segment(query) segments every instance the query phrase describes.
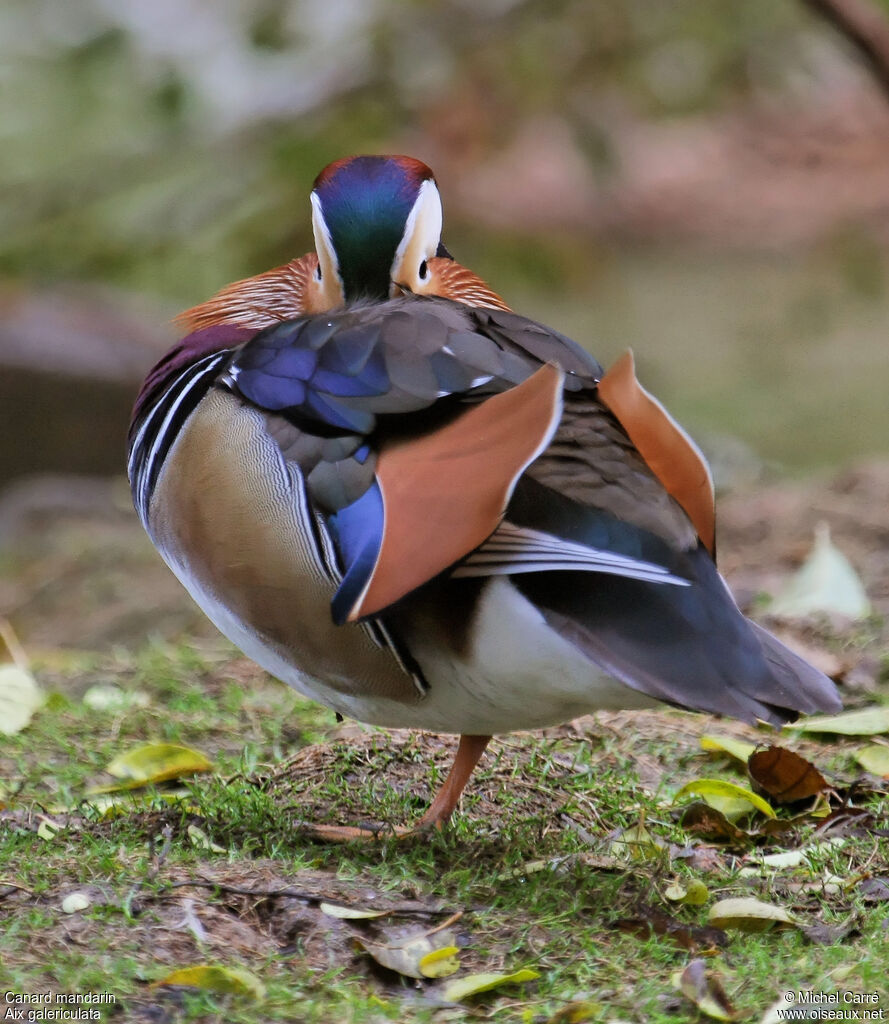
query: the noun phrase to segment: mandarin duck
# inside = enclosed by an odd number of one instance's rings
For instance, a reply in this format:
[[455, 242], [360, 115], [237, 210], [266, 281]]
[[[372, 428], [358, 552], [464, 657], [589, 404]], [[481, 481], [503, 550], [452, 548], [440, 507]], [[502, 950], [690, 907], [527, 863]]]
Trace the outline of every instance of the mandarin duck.
[[[265, 670], [336, 712], [371, 724], [461, 735], [451, 771], [418, 827], [447, 822], [491, 735], [554, 725], [600, 709], [632, 709], [666, 705], [774, 723], [841, 707], [832, 682], [740, 612], [715, 566], [714, 495], [707, 464], [696, 446], [656, 400], [638, 385], [629, 352], [606, 373], [588, 352], [558, 332], [514, 313], [480, 278], [454, 261], [441, 242], [442, 204], [432, 171], [411, 157], [361, 156], [338, 161], [321, 172], [310, 195], [315, 252], [231, 286], [179, 317], [187, 335], [150, 371], [136, 402], [129, 435], [129, 476], [137, 512], [157, 550], [216, 626]], [[351, 838], [362, 829], [318, 829], [331, 838]]]

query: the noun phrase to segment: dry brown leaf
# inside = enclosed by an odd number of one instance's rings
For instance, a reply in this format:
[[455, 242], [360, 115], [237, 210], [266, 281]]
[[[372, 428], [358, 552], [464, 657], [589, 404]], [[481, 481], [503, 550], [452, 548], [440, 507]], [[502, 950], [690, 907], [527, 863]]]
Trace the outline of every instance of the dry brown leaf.
[[748, 760], [748, 771], [753, 782], [778, 803], [788, 804], [813, 797], [829, 788], [825, 778], [811, 762], [794, 752], [778, 745], [773, 745], [763, 750], [754, 752]]
[[680, 820], [681, 826], [687, 831], [713, 842], [723, 843], [744, 847], [751, 845], [752, 836], [729, 821], [723, 813], [703, 802], [695, 802], [686, 807]]
[[647, 904], [636, 906], [637, 916], [618, 919], [611, 924], [613, 928], [636, 936], [644, 941], [654, 935], [670, 938], [683, 948], [693, 951], [703, 948], [725, 947], [728, 941], [726, 933], [719, 928], [710, 926], [704, 927], [689, 925]]
[[838, 942], [857, 931], [858, 915], [853, 913], [842, 923], [838, 925], [831, 925], [819, 921], [800, 927], [800, 930], [808, 940], [817, 945], [832, 945]]
[[867, 902], [884, 902], [889, 901], [889, 878], [874, 877], [863, 880], [858, 886], [858, 890], [862, 897]]

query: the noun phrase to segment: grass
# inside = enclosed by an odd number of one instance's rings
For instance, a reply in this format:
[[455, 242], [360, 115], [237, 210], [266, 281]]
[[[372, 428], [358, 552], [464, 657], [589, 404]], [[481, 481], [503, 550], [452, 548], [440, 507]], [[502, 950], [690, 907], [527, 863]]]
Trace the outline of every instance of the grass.
[[[102, 1012], [129, 1020], [416, 1022], [479, 1019], [530, 1022], [694, 1019], [696, 1010], [672, 985], [671, 976], [704, 951], [744, 1020], [757, 1020], [786, 988], [882, 990], [889, 951], [887, 903], [868, 902], [856, 884], [858, 876], [889, 874], [886, 840], [867, 830], [845, 836], [842, 846], [820, 850], [802, 867], [749, 878], [739, 872], [751, 857], [715, 849], [709, 861], [688, 859], [693, 850], [668, 801], [681, 783], [706, 774], [744, 781], [726, 759], [711, 763], [697, 743], [701, 731], [728, 730], [750, 738], [752, 730], [676, 713], [602, 716], [538, 736], [509, 737], [494, 743], [447, 833], [333, 847], [315, 842], [298, 821], [407, 823], [420, 815], [432, 785], [444, 773], [454, 745], [433, 737], [342, 728], [340, 740], [332, 716], [269, 679], [225, 646], [215, 643], [146, 646], [136, 652], [49, 657], [35, 669], [52, 696], [27, 729], [5, 741], [0, 759], [8, 797], [0, 846], [0, 979], [10, 991], [111, 992], [117, 1003]], [[831, 945], [814, 945], [796, 928], [753, 935], [731, 930], [724, 950], [687, 949], [667, 936], [617, 928], [614, 922], [661, 911], [687, 926], [706, 925], [707, 907], [679, 907], [663, 895], [672, 878], [704, 880], [709, 900], [748, 894], [785, 906], [805, 921], [841, 922], [857, 914], [857, 932]], [[458, 1007], [441, 1005], [441, 983], [413, 981], [379, 967], [355, 944], [355, 936], [378, 934], [388, 941], [395, 923], [429, 927], [462, 910], [454, 929], [463, 973], [534, 968], [537, 982], [492, 990]], [[102, 770], [112, 758], [149, 739], [193, 745], [214, 757], [217, 772], [189, 781], [186, 798], [169, 804], [159, 794], [105, 817], [78, 803], [88, 786], [108, 781]], [[263, 998], [151, 986], [176, 968], [206, 962], [248, 969], [266, 987]], [[360, 907], [411, 902], [416, 911], [406, 916], [345, 923], [319, 910], [322, 897]], [[148, 695], [145, 706], [97, 712], [82, 701], [92, 684], [112, 680], [124, 693]], [[638, 860], [616, 856], [608, 838], [640, 821], [663, 846]], [[851, 742], [794, 744], [824, 767], [852, 776]], [[60, 902], [71, 892], [84, 892], [91, 904], [80, 913], [64, 914]], [[778, 851], [812, 838], [813, 823], [767, 847]], [[41, 815], [68, 826], [46, 840], [35, 831]], [[849, 888], [824, 894], [817, 884], [827, 873], [849, 881]], [[885, 813], [879, 797], [872, 797], [874, 814]], [[289, 886], [306, 898], [280, 895]]]

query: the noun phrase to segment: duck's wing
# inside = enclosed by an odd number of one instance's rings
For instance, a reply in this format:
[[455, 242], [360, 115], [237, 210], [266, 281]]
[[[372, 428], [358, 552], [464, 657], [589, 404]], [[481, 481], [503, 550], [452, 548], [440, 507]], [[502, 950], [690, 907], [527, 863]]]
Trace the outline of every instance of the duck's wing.
[[[614, 534], [627, 533], [626, 543], [592, 545], [525, 529], [498, 529], [517, 482], [550, 445], [564, 418], [564, 396], [593, 392], [602, 368], [571, 340], [505, 310], [474, 310], [441, 300], [405, 300], [285, 323], [263, 332], [246, 345], [229, 367], [226, 385], [269, 415], [269, 429], [279, 442], [283, 456], [299, 463], [310, 497], [325, 517], [339, 553], [343, 578], [332, 607], [336, 622], [373, 616], [477, 550], [479, 558], [462, 568], [465, 575], [547, 571], [555, 567], [619, 574], [682, 586], [684, 579], [639, 554], [641, 544], [605, 510], [602, 517]], [[639, 461], [652, 494], [663, 497], [663, 489]], [[600, 406], [604, 421], [632, 449], [609, 412]], [[678, 530], [689, 533], [684, 515], [674, 514]], [[341, 447], [330, 455], [333, 438]]]

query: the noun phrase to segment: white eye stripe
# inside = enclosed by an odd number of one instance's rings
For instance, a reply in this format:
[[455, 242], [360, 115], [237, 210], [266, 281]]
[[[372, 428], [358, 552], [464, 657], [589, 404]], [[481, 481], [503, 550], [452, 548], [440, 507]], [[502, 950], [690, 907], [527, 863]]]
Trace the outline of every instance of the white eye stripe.
[[[327, 293], [332, 305], [338, 304], [344, 297], [344, 289], [337, 256], [330, 230], [325, 221], [320, 198], [315, 190], [310, 197], [312, 208], [312, 225], [316, 252], [319, 262], [316, 277], [318, 281], [325, 282], [322, 286]], [[332, 290], [339, 292], [338, 296], [334, 295]]]
[[429, 178], [421, 184], [415, 202], [405, 223], [405, 229], [394, 258], [391, 270], [391, 279], [397, 283], [403, 283], [409, 286], [416, 282], [426, 282], [429, 278], [427, 260], [434, 255], [440, 242], [442, 226], [442, 210], [440, 196], [435, 182]]

